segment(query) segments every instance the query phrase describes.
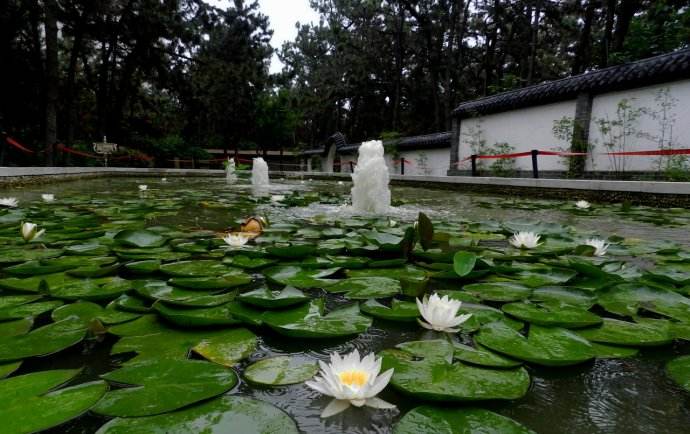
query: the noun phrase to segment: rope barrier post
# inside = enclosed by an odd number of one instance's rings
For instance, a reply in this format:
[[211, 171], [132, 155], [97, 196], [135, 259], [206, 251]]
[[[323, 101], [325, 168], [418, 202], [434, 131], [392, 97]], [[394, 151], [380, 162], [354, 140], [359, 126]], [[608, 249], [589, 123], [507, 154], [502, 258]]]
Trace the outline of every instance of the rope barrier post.
[[472, 155], [471, 156], [471, 168], [472, 176], [474, 177], [478, 176], [477, 166], [476, 159], [477, 161], [477, 156], [478, 155], [474, 154]]
[[353, 161], [349, 161], [350, 171], [350, 173], [354, 173], [354, 163]]
[[401, 175], [404, 175], [405, 173], [405, 159], [403, 158], [402, 157], [400, 161], [401, 163]]
[[532, 150], [531, 152], [532, 162], [533, 178], [539, 178], [538, 165], [538, 160], [539, 150]]

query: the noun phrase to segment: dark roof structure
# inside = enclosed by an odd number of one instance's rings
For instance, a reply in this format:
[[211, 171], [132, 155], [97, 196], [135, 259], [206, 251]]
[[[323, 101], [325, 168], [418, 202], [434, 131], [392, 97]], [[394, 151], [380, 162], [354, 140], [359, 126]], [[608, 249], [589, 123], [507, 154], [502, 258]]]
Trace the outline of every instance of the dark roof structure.
[[[452, 132], [441, 132], [439, 133], [435, 133], [423, 135], [403, 137], [396, 139], [383, 140], [385, 146], [393, 142], [398, 150], [411, 150], [434, 149], [450, 147]], [[349, 144], [342, 147], [338, 148], [338, 152], [342, 153], [355, 152], [361, 144], [361, 142]]]
[[624, 64], [609, 67], [557, 80], [547, 82], [474, 100], [462, 103], [453, 111], [453, 115], [463, 118], [506, 111], [520, 108], [572, 99], [584, 92], [595, 94], [646, 86], [671, 81], [690, 78], [690, 49], [684, 49], [673, 52]]
[[[442, 132], [423, 135], [404, 137], [393, 139], [384, 140], [384, 145], [395, 143], [398, 150], [411, 150], [434, 149], [450, 147], [452, 132]], [[345, 143], [345, 138], [341, 133], [337, 133], [327, 139], [324, 147], [306, 150], [299, 154], [303, 156], [320, 155], [324, 155], [332, 142], [335, 144], [338, 153], [351, 153], [356, 152], [361, 144], [361, 142], [351, 143]]]

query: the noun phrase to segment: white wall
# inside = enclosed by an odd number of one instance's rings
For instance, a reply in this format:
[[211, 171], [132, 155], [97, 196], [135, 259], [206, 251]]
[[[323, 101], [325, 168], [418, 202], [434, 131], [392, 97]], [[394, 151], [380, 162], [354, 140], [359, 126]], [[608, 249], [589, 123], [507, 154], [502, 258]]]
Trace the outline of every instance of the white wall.
[[[628, 99], [632, 109], [646, 109], [649, 113], [641, 113], [635, 125], [636, 130], [643, 135], [631, 134], [627, 137], [624, 151], [655, 150], [661, 148], [658, 138], [661, 134], [659, 122], [651, 112], [658, 112], [660, 108], [659, 101], [655, 100], [660, 90], [668, 89], [671, 97], [676, 99], [675, 106], [668, 111], [676, 118], [672, 128], [667, 128], [667, 139], [670, 134], [676, 148], [690, 148], [690, 79], [630, 90], [609, 93], [596, 96], [593, 100], [592, 117], [589, 140], [594, 146], [594, 161], [588, 157], [586, 170], [606, 171], [623, 168], [627, 171], [654, 171], [658, 168], [657, 163], [660, 157], [644, 156], [613, 157], [600, 154], [607, 152], [618, 151], [618, 149], [609, 149], [603, 144], [608, 141], [598, 126], [598, 119], [606, 119], [613, 121], [617, 119], [616, 113], [619, 102], [624, 99]], [[669, 145], [665, 142], [664, 147]]]
[[[498, 143], [505, 142], [514, 147], [514, 153], [529, 151], [535, 149], [556, 151], [560, 148], [569, 149], [570, 143], [561, 143], [554, 137], [552, 129], [555, 121], [565, 117], [575, 117], [575, 100], [562, 102], [493, 114], [474, 118], [466, 118], [461, 120], [461, 129], [459, 151], [459, 170], [468, 170], [472, 167], [470, 161], [461, 161], [474, 153], [468, 142], [472, 139], [467, 135], [473, 130], [481, 129], [487, 146], [491, 147]], [[543, 156], [539, 158], [539, 170], [564, 170], [563, 159], [558, 157]], [[515, 158], [515, 168], [519, 170], [532, 170], [531, 157]], [[489, 167], [495, 160], [483, 160], [484, 167]]]

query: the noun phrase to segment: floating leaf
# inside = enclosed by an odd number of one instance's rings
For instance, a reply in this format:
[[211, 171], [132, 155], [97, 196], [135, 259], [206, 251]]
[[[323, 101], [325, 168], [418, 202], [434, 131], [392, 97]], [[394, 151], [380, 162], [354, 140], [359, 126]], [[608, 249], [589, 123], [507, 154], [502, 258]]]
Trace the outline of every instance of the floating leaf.
[[338, 281], [338, 282], [325, 288], [328, 292], [339, 293], [345, 293], [346, 298], [355, 299], [365, 299], [390, 297], [399, 294], [401, 290], [400, 280], [384, 277], [354, 277]]
[[609, 318], [604, 318], [601, 326], [593, 328], [578, 330], [579, 335], [593, 342], [626, 346], [653, 346], [666, 345], [672, 342], [673, 337], [669, 334], [668, 321], [659, 322], [635, 323]]
[[281, 410], [265, 402], [241, 396], [226, 395], [221, 397], [174, 412], [161, 415], [132, 418], [116, 418], [104, 425], [98, 430], [96, 434], [147, 434], [158, 431], [168, 433], [227, 433], [260, 434], [276, 433], [287, 434], [298, 434], [298, 430], [293, 420]]
[[79, 416], [85, 412], [98, 402], [107, 390], [107, 384], [102, 381], [91, 382], [57, 390], [52, 390], [76, 376], [81, 371], [77, 370], [53, 370], [38, 372], [17, 376], [0, 381], [0, 418], [3, 432], [12, 433], [30, 433], [47, 429], [61, 424]]
[[529, 303], [510, 303], [502, 306], [502, 310], [506, 313], [524, 321], [539, 325], [569, 328], [581, 328], [596, 325], [602, 323], [602, 318], [586, 310], [580, 308], [567, 305], [552, 303], [537, 304]]
[[310, 379], [318, 372], [319, 368], [316, 362], [296, 357], [282, 356], [278, 356], [261, 360], [247, 367], [244, 373], [245, 378], [250, 382], [255, 384], [273, 386], [277, 386], [301, 383]]
[[545, 366], [566, 366], [581, 363], [591, 359], [595, 356], [592, 346], [587, 340], [566, 329], [560, 328], [550, 328], [533, 325], [529, 327], [529, 334], [527, 338], [501, 322], [495, 322], [483, 325], [476, 337], [476, 341], [482, 345], [492, 350], [518, 359]]
[[86, 336], [86, 330], [80, 321], [69, 318], [68, 319], [43, 326], [31, 331], [30, 333], [13, 336], [4, 336], [0, 337], [0, 362], [17, 360], [35, 356], [43, 356], [55, 353], [71, 346], [81, 341]]
[[317, 299], [299, 307], [282, 311], [267, 311], [262, 315], [263, 322], [281, 334], [292, 337], [311, 338], [321, 338], [345, 336], [361, 333], [365, 331], [371, 326], [372, 320], [360, 314], [358, 305], [353, 305], [329, 312], [328, 314], [324, 314], [324, 299]]
[[532, 291], [531, 289], [519, 283], [505, 282], [485, 282], [466, 285], [462, 289], [468, 292], [480, 298], [480, 299], [489, 301], [506, 302], [517, 301], [525, 299], [529, 297]]
[[329, 286], [337, 282], [336, 280], [326, 278], [338, 272], [341, 268], [316, 269], [318, 270], [309, 269], [305, 269], [295, 266], [276, 266], [264, 270], [263, 274], [272, 282], [288, 286], [292, 286], [300, 289], [315, 288], [319, 288]]
[[453, 269], [457, 275], [461, 277], [466, 276], [474, 269], [477, 260], [477, 256], [471, 252], [459, 251], [454, 254], [453, 260]]
[[229, 303], [212, 307], [190, 308], [181, 307], [160, 302], [156, 302], [153, 306], [158, 313], [168, 321], [179, 326], [186, 327], [204, 327], [222, 325], [233, 325], [243, 322], [238, 318], [233, 316]]
[[681, 356], [672, 360], [666, 364], [666, 369], [670, 377], [678, 384], [687, 391], [690, 392], [690, 356]]
[[107, 416], [132, 417], [147, 416], [170, 412], [197, 402], [222, 394], [235, 386], [238, 380], [233, 371], [218, 365], [202, 361], [160, 358], [162, 359], [149, 359], [128, 364], [121, 368], [101, 376], [108, 381], [136, 386], [109, 391], [91, 411]]
[[365, 313], [374, 317], [391, 321], [414, 322], [418, 318], [420, 314], [416, 303], [403, 301], [397, 299], [393, 299], [390, 307], [383, 305], [374, 299], [370, 299], [360, 305], [360, 309]]
[[262, 287], [239, 295], [237, 298], [241, 301], [248, 304], [269, 309], [281, 308], [303, 303], [310, 299], [301, 290], [288, 286], [280, 291], [272, 291], [266, 287]]
[[515, 421], [511, 419], [488, 410], [476, 408], [441, 408], [430, 406], [421, 406], [409, 411], [394, 427], [393, 434], [416, 434], [425, 433], [448, 434], [477, 434], [481, 433], [520, 434], [534, 434], [534, 432]]
[[397, 350], [386, 350], [381, 353], [383, 357], [382, 370], [394, 368], [394, 373], [390, 384], [405, 393], [421, 399], [436, 401], [464, 401], [506, 399], [518, 399], [526, 394], [530, 381], [527, 371], [523, 368], [498, 370], [475, 367], [460, 362], [452, 363], [453, 346], [445, 340], [421, 341], [409, 342], [399, 345]]
[[147, 248], [163, 246], [167, 240], [161, 235], [151, 231], [145, 230], [123, 230], [116, 234], [113, 239], [120, 244], [125, 246], [129, 246], [137, 248]]

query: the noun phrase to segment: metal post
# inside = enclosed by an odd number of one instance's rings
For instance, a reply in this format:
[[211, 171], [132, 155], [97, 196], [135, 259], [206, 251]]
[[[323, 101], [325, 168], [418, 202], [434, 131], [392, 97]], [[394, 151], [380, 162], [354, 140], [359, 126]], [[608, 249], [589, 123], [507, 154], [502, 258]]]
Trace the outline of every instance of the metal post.
[[474, 177], [478, 176], [477, 166], [476, 159], [477, 161], [477, 156], [478, 155], [474, 154], [472, 155], [471, 156], [471, 166], [472, 176]]
[[538, 159], [539, 151], [537, 150], [532, 150], [531, 152], [532, 162], [533, 178], [539, 178], [538, 165]]
[[350, 171], [352, 173], [354, 173], [354, 163], [353, 161], [349, 161]]
[[402, 157], [400, 161], [401, 163], [401, 175], [404, 175], [405, 173], [405, 159], [403, 158]]

